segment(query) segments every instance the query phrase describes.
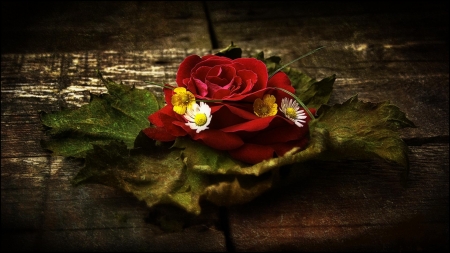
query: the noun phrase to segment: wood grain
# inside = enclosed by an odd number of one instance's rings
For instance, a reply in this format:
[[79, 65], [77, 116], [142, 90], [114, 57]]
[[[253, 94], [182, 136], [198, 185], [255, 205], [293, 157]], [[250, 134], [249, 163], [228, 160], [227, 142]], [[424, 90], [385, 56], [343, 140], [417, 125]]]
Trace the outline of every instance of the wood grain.
[[[100, 251], [326, 251], [439, 251], [448, 249], [448, 162], [449, 156], [448, 134], [449, 102], [448, 5], [435, 3], [385, 7], [374, 3], [356, 5], [308, 2], [298, 5], [287, 2], [184, 2], [168, 3], [116, 2], [110, 5], [101, 2], [44, 5], [42, 15], [32, 11], [36, 4], [22, 10], [26, 15], [20, 18], [4, 10], [21, 10], [21, 5], [2, 2], [2, 31], [2, 35], [1, 86], [1, 174], [2, 250], [51, 251], [71, 250]], [[263, 50], [266, 56], [277, 55], [287, 62], [321, 45], [326, 48], [292, 65], [314, 78], [321, 79], [333, 74], [337, 76], [330, 104], [341, 103], [356, 94], [364, 101], [378, 102], [389, 100], [401, 108], [418, 127], [401, 131], [401, 135], [408, 145], [411, 168], [409, 176], [405, 177], [401, 168], [381, 161], [310, 162], [296, 168], [286, 169], [286, 185], [266, 193], [248, 204], [221, 209], [208, 203], [202, 203], [203, 213], [197, 217], [186, 216], [177, 209], [162, 206], [152, 211], [131, 195], [100, 185], [72, 187], [70, 180], [82, 166], [82, 161], [55, 157], [40, 148], [39, 140], [47, 138], [39, 120], [39, 111], [54, 111], [78, 107], [89, 102], [90, 97], [107, 92], [96, 76], [96, 70], [117, 81], [159, 93], [161, 89], [146, 82], [173, 83], [179, 63], [189, 54], [203, 55], [215, 52], [210, 48], [227, 46], [231, 40], [241, 47], [246, 58]], [[173, 231], [164, 230], [164, 222], [172, 218], [177, 222]]]
[[327, 2], [305, 1], [298, 2], [286, 1], [270, 1], [260, 2], [250, 1], [229, 3], [224, 1], [207, 4], [219, 48], [227, 46], [232, 41], [244, 47], [269, 48], [282, 48], [300, 52], [304, 44], [314, 47], [322, 46], [330, 42], [362, 43], [401, 44], [405, 42], [413, 43], [419, 41], [444, 41], [447, 37], [448, 25], [445, 21], [448, 17], [447, 8], [449, 4], [435, 2], [402, 4], [386, 6], [377, 2], [364, 3], [338, 2], [331, 3]]
[[[163, 83], [174, 79], [178, 63], [190, 53], [205, 54], [205, 50], [166, 49], [150, 51], [122, 53], [111, 51], [90, 53], [56, 54], [6, 55], [2, 55], [2, 61], [6, 67], [2, 74], [2, 231], [16, 231], [7, 235], [5, 243], [15, 250], [25, 249], [36, 250], [108, 250], [113, 248], [119, 250], [143, 250], [158, 251], [163, 249], [173, 251], [196, 250], [225, 251], [225, 237], [220, 228], [219, 212], [217, 207], [206, 208], [200, 217], [190, 217], [185, 231], [181, 227], [173, 233], [165, 233], [158, 222], [145, 222], [149, 214], [149, 209], [130, 195], [110, 188], [97, 185], [74, 188], [70, 183], [70, 179], [74, 177], [82, 165], [82, 161], [64, 159], [63, 157], [53, 157], [39, 146], [40, 140], [47, 138], [39, 119], [39, 111], [56, 111], [66, 108], [76, 108], [89, 102], [91, 94], [96, 95], [107, 92], [96, 76], [95, 69], [100, 69], [104, 76], [143, 89], [155, 89], [156, 85], [148, 85], [145, 81]], [[31, 242], [22, 247], [17, 238], [27, 235]]]
[[331, 163], [319, 162], [311, 162], [304, 167], [298, 166], [290, 170], [298, 170], [297, 179], [288, 187], [284, 186], [279, 189], [261, 196], [250, 204], [231, 208], [230, 213], [231, 233], [237, 251], [347, 251], [364, 250], [387, 251], [395, 249], [405, 251], [428, 250], [437, 250], [444, 245], [438, 244], [448, 240], [443, 223], [448, 223], [448, 144], [430, 144], [421, 146], [412, 146], [410, 158], [411, 168], [409, 175], [406, 180], [402, 173], [402, 168], [387, 165], [380, 161], [360, 161]]
[[365, 4], [318, 2], [240, 2], [207, 4], [219, 47], [227, 45], [231, 41], [247, 49], [244, 53], [251, 55], [264, 50], [266, 56], [275, 55], [282, 56], [283, 62], [288, 62], [321, 45], [326, 48], [292, 65], [319, 80], [334, 73], [337, 77], [330, 103], [341, 103], [356, 94], [364, 101], [379, 102], [388, 100], [400, 107], [418, 128], [401, 130], [401, 135], [410, 146], [411, 173], [406, 181], [401, 175], [401, 169], [378, 161], [343, 161], [339, 163], [313, 162], [298, 171], [300, 179], [293, 182], [291, 186], [267, 193], [250, 204], [229, 208], [230, 234], [236, 251], [415, 251], [448, 249], [448, 154], [449, 82], [447, 4], [439, 3], [421, 3], [386, 7], [374, 2]]
[[208, 25], [205, 18], [205, 13], [201, 2], [188, 1], [168, 2], [160, 1], [144, 2], [138, 1], [105, 3], [107, 2], [56, 2], [36, 3], [30, 2], [25, 5], [13, 2], [2, 3], [2, 53], [25, 53], [72, 52], [94, 50], [140, 51], [153, 49], [180, 48], [211, 48], [208, 31]]

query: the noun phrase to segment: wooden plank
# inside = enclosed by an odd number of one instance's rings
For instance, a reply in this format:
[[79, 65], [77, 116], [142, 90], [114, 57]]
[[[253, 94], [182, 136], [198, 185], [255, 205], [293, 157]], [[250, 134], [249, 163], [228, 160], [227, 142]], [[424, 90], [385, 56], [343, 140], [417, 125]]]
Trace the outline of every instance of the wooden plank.
[[216, 241], [221, 232], [217, 231], [211, 232], [200, 232], [193, 230], [188, 230], [182, 233], [175, 233], [158, 234], [150, 229], [144, 228], [118, 229], [105, 228], [105, 229], [74, 231], [70, 230], [45, 232], [43, 240], [44, 247], [40, 248], [45, 251], [58, 251], [62, 249], [69, 251], [128, 251], [167, 252], [206, 251], [211, 252], [224, 251], [224, 244]]
[[2, 158], [1, 163], [1, 185], [2, 229], [29, 230], [36, 230], [40, 228], [43, 215], [42, 211], [46, 189], [46, 181], [49, 176], [50, 171], [48, 165], [48, 159], [45, 157], [16, 157], [14, 158]]
[[399, 168], [379, 162], [359, 161], [348, 161], [340, 163], [310, 163], [290, 187], [272, 191], [248, 204], [229, 209], [231, 237], [236, 251], [390, 251], [443, 250], [448, 249], [448, 122], [449, 115], [448, 62], [448, 4], [432, 2], [387, 7], [375, 2], [360, 4], [351, 3], [267, 1], [261, 2], [246, 1], [242, 2], [207, 2], [218, 48], [225, 46], [232, 42], [244, 48], [244, 55], [249, 56], [263, 50], [266, 56], [280, 55], [285, 63], [322, 45], [326, 48], [291, 65], [318, 79], [335, 73], [337, 77], [330, 103], [341, 103], [356, 94], [364, 101], [379, 102], [388, 100], [400, 107], [418, 127], [414, 129], [406, 129], [400, 132], [411, 148], [410, 158], [412, 166], [410, 178], [404, 184]]
[[[448, 82], [448, 8], [442, 3], [416, 4], [386, 8], [375, 3], [355, 5], [305, 3], [301, 6], [276, 2], [206, 2], [214, 34], [210, 42], [202, 3], [196, 2], [168, 4], [156, 3], [88, 3], [47, 5], [43, 16], [16, 4], [2, 2], [2, 36], [2, 70], [1, 82], [2, 202], [2, 249], [54, 251], [67, 250], [146, 250], [150, 251], [301, 250], [329, 251], [344, 250], [448, 250]], [[410, 147], [411, 173], [407, 181], [403, 181], [400, 168], [377, 161], [345, 161], [338, 163], [308, 163], [291, 184], [267, 193], [250, 203], [228, 209], [230, 232], [217, 207], [205, 203], [203, 216], [186, 218], [185, 228], [169, 233], [162, 230], [161, 219], [184, 216], [181, 212], [164, 207], [152, 211], [128, 194], [96, 184], [74, 188], [68, 183], [82, 165], [78, 161], [53, 157], [39, 148], [39, 140], [46, 137], [40, 127], [38, 111], [58, 111], [64, 108], [75, 108], [89, 102], [89, 92], [100, 94], [106, 91], [96, 77], [95, 70], [100, 69], [105, 76], [139, 88], [160, 91], [157, 87], [144, 82], [173, 83], [179, 63], [189, 54], [206, 55], [213, 45], [227, 46], [231, 40], [244, 49], [244, 57], [263, 50], [267, 56], [279, 55], [287, 62], [320, 45], [328, 47], [292, 65], [317, 79], [336, 74], [335, 90], [330, 103], [340, 103], [357, 93], [361, 99], [374, 102], [390, 100], [401, 108], [419, 128], [402, 130], [402, 136]], [[13, 19], [5, 6], [30, 14]]]
[[[59, 54], [2, 55], [2, 126], [1, 130], [2, 146], [2, 229], [2, 239], [2, 249], [15, 250], [105, 250], [111, 249], [159, 251], [164, 249], [174, 251], [192, 250], [225, 251], [226, 247], [218, 208], [207, 204], [202, 215], [194, 217], [184, 217], [186, 221], [179, 223], [171, 234], [161, 220], [180, 217], [180, 210], [172, 211], [171, 217], [165, 217], [170, 213], [162, 209], [161, 213], [150, 212], [144, 203], [137, 201], [132, 195], [107, 187], [96, 185], [74, 188], [70, 182], [82, 165], [81, 161], [64, 159], [60, 157], [52, 157], [40, 147], [39, 141], [46, 138], [38, 114], [40, 110], [55, 111], [65, 108], [76, 108], [89, 102], [90, 92], [97, 95], [106, 91], [95, 76], [95, 68], [100, 67], [105, 76], [139, 88], [155, 89], [156, 87], [143, 82], [148, 80], [161, 83], [174, 79], [178, 63], [190, 53], [205, 54], [203, 50], [167, 49], [150, 51], [121, 53], [113, 51], [91, 53]], [[26, 245], [22, 244], [20, 238], [26, 239]]]
[[278, 189], [267, 193], [248, 204], [229, 208], [231, 234], [237, 251], [353, 251], [357, 250], [392, 251], [441, 250], [448, 246], [448, 171], [449, 165], [448, 161], [449, 147], [448, 143], [412, 146], [410, 155], [411, 169], [406, 181], [402, 175], [400, 167], [387, 165], [381, 162], [363, 161], [344, 162], [338, 163], [312, 162], [303, 167], [294, 167], [298, 172], [286, 176], [291, 178], [291, 186], [284, 185]]
[[[75, 108], [89, 101], [89, 91], [97, 94], [105, 92], [92, 71], [107, 54], [109, 61], [102, 62], [105, 75], [140, 88], [155, 89], [143, 81], [168, 82], [174, 79], [177, 66], [187, 53], [205, 54], [210, 51], [189, 51], [173, 49], [167, 53], [157, 50], [149, 52], [131, 53], [106, 52], [50, 55], [3, 55], [2, 62], [7, 66], [15, 66], [20, 59], [21, 70], [7, 70], [2, 76], [2, 215], [4, 228], [25, 229], [40, 249], [53, 249], [74, 244], [68, 240], [96, 238], [101, 240], [85, 249], [107, 249], [115, 237], [126, 238], [131, 228], [145, 235], [150, 230], [159, 230], [154, 225], [142, 224], [147, 208], [132, 197], [108, 188], [94, 185], [73, 189], [67, 181], [79, 170], [79, 165], [57, 158], [50, 158], [39, 146], [39, 140], [46, 137], [39, 127], [38, 110], [58, 110], [63, 106]], [[413, 100], [429, 96], [429, 109], [445, 102], [445, 86], [439, 86], [430, 94], [425, 93], [422, 81], [409, 81], [407, 89], [390, 89], [392, 83], [399, 83], [407, 81], [406, 77], [392, 75], [388, 83], [383, 78], [383, 72], [374, 71], [370, 74], [362, 75], [346, 71], [346, 80], [356, 80], [349, 83], [336, 83], [334, 102], [342, 102], [345, 97], [358, 90], [362, 98], [374, 100], [389, 96], [407, 105], [411, 104], [410, 99], [397, 98], [399, 94], [408, 94]], [[372, 187], [361, 191], [374, 191], [364, 203], [367, 207], [362, 210], [368, 214], [370, 209], [388, 203], [384, 210], [391, 208], [394, 202], [378, 202], [387, 196], [376, 196], [377, 182], [357, 175], [362, 167], [375, 167], [362, 175], [369, 178], [380, 167], [385, 173], [390, 169], [384, 165], [368, 163], [349, 163], [352, 173], [340, 175], [341, 186], [359, 184], [358, 191], [347, 187], [339, 190], [361, 200], [360, 186], [368, 182]], [[419, 138], [448, 135], [448, 112], [434, 118], [441, 120], [431, 123], [422, 112], [422, 107], [400, 106], [409, 115], [420, 115], [419, 126], [424, 122], [435, 127], [433, 131], [414, 131], [403, 133], [408, 138]], [[240, 237], [248, 228], [263, 234], [264, 229], [250, 223], [245, 211], [231, 209], [232, 236]], [[357, 231], [385, 230], [385, 225], [376, 223], [367, 227], [362, 216], [347, 218], [346, 223], [361, 227]], [[255, 247], [271, 247], [284, 240], [283, 244], [289, 244], [289, 240], [299, 238], [281, 237], [269, 244], [259, 241], [256, 246], [250, 246], [235, 239], [236, 247], [240, 249], [251, 249]], [[274, 222], [278, 220], [281, 211], [276, 211], [277, 217], [270, 214], [270, 207], [260, 207], [256, 201], [253, 208], [269, 208], [262, 219]], [[437, 154], [433, 149], [415, 156], [432, 161], [445, 154], [445, 150], [435, 156], [427, 158], [426, 154]], [[209, 227], [216, 239], [211, 245], [224, 245], [224, 235]], [[347, 201], [347, 205], [334, 207], [342, 214], [361, 203]], [[401, 70], [407, 73], [411, 68], [411, 64], [389, 65], [397, 70], [386, 69], [391, 73]], [[448, 77], [442, 77], [442, 69], [437, 68], [430, 78], [445, 81]], [[291, 202], [300, 196], [296, 196], [291, 199], [280, 200], [288, 210], [298, 210], [297, 206], [290, 208]], [[400, 183], [398, 178], [390, 178], [384, 187], [389, 189]], [[326, 200], [333, 202], [331, 197], [316, 196], [318, 200], [323, 200], [321, 207], [325, 209]], [[118, 218], [121, 214], [127, 216], [129, 221], [123, 225]], [[310, 219], [326, 219], [331, 211]], [[146, 241], [144, 237], [137, 246], [147, 245], [153, 238]], [[342, 229], [341, 234], [352, 235], [352, 230]], [[209, 213], [217, 215], [208, 221], [218, 222], [217, 211]], [[22, 163], [24, 156], [35, 162]], [[346, 224], [324, 224], [332, 228]], [[51, 244], [53, 248], [48, 244], [48, 240], [55, 240], [60, 244]], [[325, 73], [328, 68], [317, 68], [319, 73]], [[435, 198], [436, 191], [428, 192], [430, 198]], [[414, 191], [424, 186], [420, 180]], [[331, 165], [319, 165], [316, 169], [320, 170]], [[311, 58], [313, 63], [319, 63], [315, 55]], [[275, 227], [265, 232], [269, 234], [279, 228]], [[404, 219], [387, 221], [395, 224]], [[391, 177], [399, 175], [391, 172], [386, 173]], [[420, 208], [429, 208], [421, 201]], [[367, 90], [367, 83], [371, 83], [373, 87]], [[181, 233], [172, 238], [187, 236]], [[335, 188], [326, 192], [340, 192]], [[319, 209], [307, 210], [314, 214]], [[79, 61], [88, 63], [80, 67]], [[316, 191], [320, 188], [313, 188], [310, 193]], [[16, 199], [27, 199], [18, 203]], [[39, 70], [43, 70], [39, 75], [35, 72]], [[424, 178], [424, 182], [429, 182], [429, 178]], [[410, 207], [406, 205], [401, 212]], [[157, 248], [166, 243], [162, 241]], [[391, 52], [392, 57], [399, 56]], [[45, 215], [39, 214], [45, 209]], [[17, 168], [26, 171], [21, 173]], [[420, 91], [415, 93], [408, 90]], [[158, 65], [162, 61], [167, 63]], [[440, 204], [437, 209], [442, 210]]]
[[[41, 131], [32, 131], [40, 128], [37, 112], [41, 110], [48, 111], [57, 111], [63, 107], [74, 108], [89, 102], [89, 92], [97, 95], [107, 91], [96, 77], [95, 69], [99, 68], [106, 76], [126, 84], [159, 92], [161, 89], [144, 82], [149, 81], [160, 83], [174, 83], [175, 75], [178, 65], [187, 54], [203, 55], [212, 52], [208, 50], [198, 50], [166, 49], [123, 53], [112, 51], [69, 54], [35, 54], [18, 56], [14, 55], [2, 55], [2, 62], [5, 66], [2, 76], [2, 122], [5, 126], [2, 135], [4, 157], [14, 157], [13, 153], [17, 145], [21, 145], [23, 155], [40, 155], [39, 140], [44, 137]], [[341, 45], [322, 51], [301, 62], [299, 69], [318, 79], [337, 73], [335, 88], [330, 104], [341, 103], [357, 93], [362, 100], [377, 102], [389, 100], [402, 109], [418, 128], [403, 130], [403, 137], [408, 139], [444, 137], [448, 135], [448, 62], [444, 62], [437, 52], [443, 48], [438, 45], [430, 45], [436, 50], [429, 50], [431, 59], [424, 63], [417, 60], [424, 57], [418, 45], [390, 48], [382, 60], [371, 59], [369, 49], [361, 50], [342, 43]], [[289, 58], [289, 50], [269, 50], [268, 55], [280, 55]], [[249, 56], [260, 50], [245, 50], [244, 54]], [[345, 59], [343, 67], [337, 60], [328, 59]], [[27, 136], [34, 137], [20, 140], [16, 136]], [[370, 68], [372, 63], [383, 67]], [[30, 146], [33, 146], [38, 153], [31, 152]], [[7, 141], [13, 141], [15, 145], [7, 145]], [[395, 62], [399, 58], [403, 58], [402, 62]], [[385, 66], [381, 62], [391, 62]], [[428, 120], [431, 115], [433, 120]], [[11, 66], [21, 66], [16, 68]]]
[[[440, 136], [448, 136], [449, 132], [448, 118], [449, 112], [448, 108], [449, 80], [448, 71], [449, 67], [447, 46], [443, 41], [431, 43], [427, 42], [388, 46], [379, 44], [369, 44], [336, 43], [292, 65], [310, 76], [319, 80], [332, 74], [336, 74], [336, 80], [333, 93], [328, 104], [340, 103], [357, 94], [361, 100], [375, 102], [389, 101], [401, 108], [412, 121], [416, 123], [417, 128], [403, 131], [405, 139], [422, 137], [429, 138]], [[275, 55], [281, 56], [284, 63], [291, 61], [312, 49], [311, 45], [303, 44], [303, 50], [296, 52], [292, 49], [273, 49], [264, 51], [267, 57]], [[245, 56], [254, 55], [264, 49], [249, 49], [244, 51]]]
[[89, 50], [98, 50], [139, 51], [153, 49], [178, 48], [211, 48], [205, 13], [201, 2], [191, 1], [166, 2], [162, 1], [143, 2], [137, 1], [108, 3], [110, 2], [67, 2], [29, 3], [25, 4], [12, 2], [2, 3], [2, 53], [24, 53], [73, 52]]
[[[269, 1], [261, 2], [249, 1], [232, 3], [216, 1], [207, 3], [207, 5], [219, 48], [226, 46], [232, 41], [243, 47], [292, 49], [298, 52], [299, 44], [305, 43], [313, 47], [324, 45], [331, 42], [366, 43], [400, 44], [406, 41], [441, 41], [446, 39], [448, 14], [448, 4], [443, 2], [411, 3], [407, 5], [390, 5], [389, 8], [377, 2], [365, 3], [347, 3], [337, 2], [333, 3], [325, 2], [319, 3], [315, 2]], [[432, 29], [425, 29], [425, 27], [432, 27]]]

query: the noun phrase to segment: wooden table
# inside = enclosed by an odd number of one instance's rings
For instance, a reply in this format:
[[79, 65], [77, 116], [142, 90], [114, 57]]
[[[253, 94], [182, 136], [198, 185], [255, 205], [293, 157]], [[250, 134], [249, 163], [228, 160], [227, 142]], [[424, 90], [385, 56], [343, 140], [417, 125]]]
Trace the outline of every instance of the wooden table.
[[[448, 4], [427, 2], [398, 6], [387, 6], [383, 3], [274, 2], [74, 2], [53, 4], [2, 2], [1, 111], [1, 248], [16, 251], [324, 251], [396, 251], [449, 250], [449, 95]], [[128, 194], [102, 185], [72, 187], [69, 181], [83, 165], [82, 161], [53, 156], [41, 149], [39, 141], [46, 138], [39, 120], [38, 111], [58, 111], [64, 108], [75, 108], [88, 103], [91, 94], [99, 94], [106, 91], [94, 74], [99, 68], [106, 77], [144, 89], [155, 89], [143, 81], [173, 82], [179, 63], [189, 54], [206, 55], [228, 45], [232, 41], [242, 48], [245, 58], [263, 50], [267, 56], [278, 55], [287, 62], [312, 49], [324, 45], [325, 49], [293, 65], [312, 77], [320, 79], [336, 73], [337, 78], [330, 104], [341, 103], [357, 93], [362, 100], [376, 102], [389, 100], [401, 108], [418, 128], [401, 130], [401, 136], [409, 146], [410, 172], [406, 179], [400, 167], [380, 161], [311, 162], [305, 167], [303, 177], [293, 184], [270, 191], [246, 205], [221, 208], [202, 202], [203, 213], [195, 218], [175, 208], [163, 206], [151, 209]], [[163, 224], [171, 219], [184, 220], [172, 231], [164, 230]]]

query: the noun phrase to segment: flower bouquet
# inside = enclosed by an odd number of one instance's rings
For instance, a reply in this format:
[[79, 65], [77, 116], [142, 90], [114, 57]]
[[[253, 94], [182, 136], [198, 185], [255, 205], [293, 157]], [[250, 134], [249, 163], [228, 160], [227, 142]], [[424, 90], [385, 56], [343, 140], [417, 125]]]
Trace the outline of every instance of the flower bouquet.
[[373, 103], [360, 101], [356, 95], [341, 104], [327, 106], [335, 79], [335, 75], [316, 81], [288, 65], [323, 48], [319, 48], [283, 66], [280, 58], [275, 56], [265, 58], [262, 52], [252, 58], [241, 58], [242, 50], [233, 44], [213, 55], [200, 56], [192, 55], [185, 58], [179, 67], [174, 84], [156, 84], [162, 86], [164, 98], [159, 98], [152, 92], [127, 86], [99, 76], [108, 90], [108, 94], [93, 96], [90, 103], [75, 110], [67, 110], [51, 113], [41, 112], [41, 120], [52, 138], [41, 142], [42, 147], [56, 155], [85, 158], [85, 165], [72, 181], [74, 185], [89, 183], [98, 183], [119, 188], [131, 193], [150, 207], [160, 204], [173, 204], [193, 214], [201, 214], [200, 200], [204, 199], [221, 206], [246, 203], [283, 181], [279, 169], [292, 165], [289, 170], [301, 170], [303, 162], [314, 160], [369, 159], [378, 158], [408, 167], [407, 147], [398, 134], [397, 129], [415, 126], [399, 108], [389, 102]]

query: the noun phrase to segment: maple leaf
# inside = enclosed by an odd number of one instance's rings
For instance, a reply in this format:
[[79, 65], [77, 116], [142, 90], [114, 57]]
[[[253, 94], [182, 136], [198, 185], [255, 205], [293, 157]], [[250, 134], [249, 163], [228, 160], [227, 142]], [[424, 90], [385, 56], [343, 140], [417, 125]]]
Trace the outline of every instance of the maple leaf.
[[48, 133], [52, 138], [48, 141], [41, 141], [41, 145], [44, 149], [51, 150], [54, 155], [58, 155], [81, 158], [85, 157], [87, 151], [92, 149], [94, 144], [106, 144], [113, 140], [123, 141], [129, 148], [133, 147], [134, 140], [141, 130], [148, 127], [149, 123], [147, 119], [147, 116], [159, 109], [158, 101], [154, 94], [146, 90], [141, 90], [105, 79], [99, 74], [100, 78], [108, 89], [108, 93], [100, 96], [93, 96], [89, 104], [82, 106], [75, 110], [63, 110], [58, 112], [50, 113], [41, 112], [41, 121], [43, 125], [49, 128]]

